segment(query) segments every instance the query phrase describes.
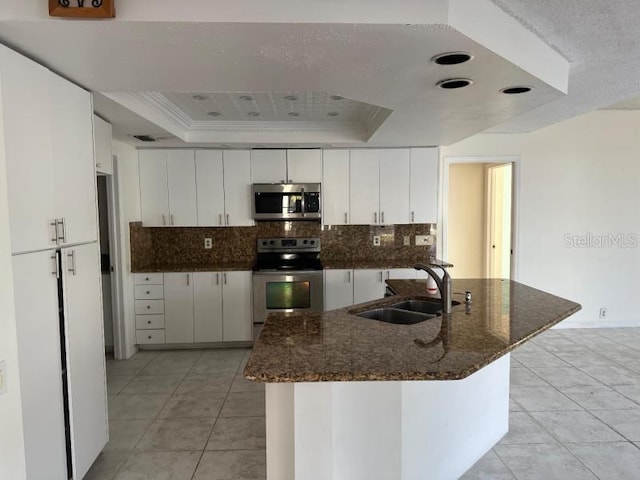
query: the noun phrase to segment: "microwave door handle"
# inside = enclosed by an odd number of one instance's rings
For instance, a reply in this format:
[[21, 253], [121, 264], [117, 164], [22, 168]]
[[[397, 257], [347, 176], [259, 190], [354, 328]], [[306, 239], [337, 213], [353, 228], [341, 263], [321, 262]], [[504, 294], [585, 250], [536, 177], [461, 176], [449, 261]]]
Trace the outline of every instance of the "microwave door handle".
[[301, 216], [304, 217], [305, 215], [306, 208], [305, 203], [305, 189], [303, 188], [301, 188]]

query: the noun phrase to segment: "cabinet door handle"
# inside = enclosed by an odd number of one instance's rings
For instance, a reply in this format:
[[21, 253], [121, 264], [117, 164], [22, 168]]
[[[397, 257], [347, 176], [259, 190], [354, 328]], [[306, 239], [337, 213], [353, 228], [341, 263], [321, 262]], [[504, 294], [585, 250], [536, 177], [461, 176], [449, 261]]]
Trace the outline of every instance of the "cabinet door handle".
[[223, 225], [222, 220], [222, 214], [219, 214], [219, 225], [221, 226]]
[[190, 284], [190, 274], [187, 274], [186, 277], [187, 283], [186, 281], [188, 287]]
[[377, 218], [377, 212], [374, 212], [374, 224], [377, 224], [378, 223]]
[[50, 223], [50, 226], [54, 227], [54, 235], [51, 241], [56, 243], [56, 246], [59, 242], [58, 225], [58, 219], [54, 219], [54, 221]]
[[388, 270], [386, 273], [386, 280], [389, 280], [390, 276], [390, 272]]
[[52, 272], [51, 273], [57, 278], [59, 278], [59, 271], [57, 259], [57, 255], [55, 253], [50, 257], [52, 261], [53, 259], [54, 264], [54, 268]]
[[346, 211], [344, 214], [344, 221], [346, 225], [348, 222], [348, 215]]
[[382, 269], [379, 273], [380, 277], [379, 277], [380, 279], [380, 283], [384, 282], [383, 281], [383, 272]]
[[172, 214], [170, 214], [170, 223], [172, 226], [175, 225], [174, 220], [174, 215]]
[[413, 210], [411, 213], [411, 222], [414, 223], [415, 221], [415, 213]]
[[59, 221], [59, 223], [61, 227], [61, 236], [59, 236], [59, 238], [64, 244], [66, 241], [66, 222], [65, 218], [61, 218]]
[[351, 283], [351, 271], [348, 271], [347, 274], [347, 283]]
[[384, 212], [381, 212], [381, 224], [384, 224]]
[[225, 273], [223, 273], [223, 279], [225, 286], [227, 283], [227, 274]]
[[216, 285], [219, 285], [219, 273], [216, 273]]
[[97, 168], [101, 168], [102, 166], [102, 164], [100, 163], [98, 163], [96, 164]]
[[73, 249], [71, 252], [67, 254], [67, 257], [70, 258], [70, 262], [71, 264], [69, 269], [68, 267], [68, 272], [71, 272], [74, 277], [77, 273], [76, 267], [75, 252]]
[[226, 214], [226, 225], [229, 226], [230, 224], [230, 215], [228, 214]]
[[164, 213], [162, 215], [162, 222], [163, 226], [166, 226], [166, 217]]

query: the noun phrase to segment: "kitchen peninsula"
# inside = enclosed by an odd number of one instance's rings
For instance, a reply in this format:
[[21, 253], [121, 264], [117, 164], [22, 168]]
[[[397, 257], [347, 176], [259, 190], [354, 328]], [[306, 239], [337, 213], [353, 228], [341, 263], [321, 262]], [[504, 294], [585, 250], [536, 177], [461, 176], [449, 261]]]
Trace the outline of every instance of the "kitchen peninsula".
[[509, 389], [509, 352], [579, 310], [581, 305], [513, 281], [494, 279], [453, 280], [453, 293], [471, 291], [473, 303], [455, 305], [451, 313], [410, 325], [400, 325], [359, 317], [359, 313], [413, 299], [435, 300], [426, 294], [426, 280], [388, 280], [387, 285], [397, 295], [387, 298], [332, 311], [291, 316], [270, 315], [244, 371], [246, 378], [266, 383], [267, 479], [347, 479], [351, 480], [424, 479], [437, 480], [458, 478], [498, 441], [508, 431]]

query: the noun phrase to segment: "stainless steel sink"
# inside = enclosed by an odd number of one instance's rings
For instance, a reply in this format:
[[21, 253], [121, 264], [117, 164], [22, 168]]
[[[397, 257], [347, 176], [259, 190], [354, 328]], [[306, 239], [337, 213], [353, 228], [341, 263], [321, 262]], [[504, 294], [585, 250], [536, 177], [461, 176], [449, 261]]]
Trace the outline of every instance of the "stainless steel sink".
[[436, 317], [436, 315], [416, 312], [394, 308], [379, 308], [357, 314], [357, 316], [364, 318], [377, 320], [389, 323], [398, 324], [414, 324]]

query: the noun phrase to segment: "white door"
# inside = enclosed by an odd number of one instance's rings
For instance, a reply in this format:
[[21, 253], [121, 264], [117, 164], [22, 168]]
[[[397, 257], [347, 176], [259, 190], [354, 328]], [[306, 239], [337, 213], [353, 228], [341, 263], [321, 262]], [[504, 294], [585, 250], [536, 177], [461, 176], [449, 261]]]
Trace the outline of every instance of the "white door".
[[100, 261], [97, 242], [61, 250], [63, 261], [63, 283], [70, 413], [70, 417], [73, 469], [73, 478], [82, 479], [108, 440], [108, 430], [106, 396], [106, 383], [100, 274]]
[[325, 310], [333, 310], [349, 306], [354, 304], [353, 270], [347, 269], [341, 269], [335, 270], [327, 268], [324, 272], [324, 280]]
[[140, 150], [138, 159], [139, 165], [140, 199], [142, 226], [162, 226], [169, 225], [169, 204], [166, 161], [168, 150]]
[[235, 272], [223, 272], [223, 341], [251, 341], [253, 332], [252, 307], [252, 273], [249, 271], [239, 271]]
[[251, 152], [248, 150], [226, 150], [223, 152], [224, 166], [224, 184], [225, 206], [226, 215], [225, 224], [229, 226], [253, 226], [251, 188]]
[[277, 150], [251, 150], [251, 171], [253, 183], [281, 183], [286, 182], [286, 150]]
[[54, 173], [55, 205], [56, 217], [64, 218], [64, 244], [72, 244], [97, 241], [97, 208], [94, 147], [93, 140], [93, 118], [91, 94], [56, 75], [50, 75], [50, 85], [52, 108], [53, 152], [55, 172]]
[[354, 269], [354, 304], [360, 303], [383, 298], [385, 291], [385, 272], [381, 269]]
[[199, 150], [195, 152], [195, 170], [198, 226], [223, 226], [225, 221], [224, 188], [223, 176], [224, 175], [222, 155], [222, 151], [218, 150]]
[[183, 343], [194, 343], [194, 291], [192, 273], [164, 273], [165, 330], [166, 344]]
[[167, 179], [169, 198], [169, 203], [170, 225], [175, 226], [198, 226], [196, 192], [194, 150], [170, 150], [167, 155]]
[[51, 73], [43, 67], [0, 45], [0, 86], [2, 94], [2, 111], [3, 117], [0, 121], [0, 128], [4, 122], [4, 143], [7, 165], [7, 180], [12, 253], [46, 249], [56, 244], [54, 223], [54, 170], [52, 152], [52, 141], [50, 93], [48, 83]]
[[95, 115], [93, 116], [94, 130], [94, 144], [96, 167], [97, 172], [109, 175], [113, 175], [112, 136], [112, 125]]
[[223, 338], [222, 286], [222, 274], [219, 272], [199, 272], [193, 274], [194, 288], [194, 338], [195, 342], [221, 342]]
[[[56, 267], [56, 256], [53, 250], [12, 256], [19, 364], [19, 379], [23, 418], [26, 473], [28, 479], [41, 479], [64, 480], [68, 479], [66, 462], [64, 412], [61, 373], [61, 364]], [[17, 388], [18, 382], [14, 380], [13, 385]]]
[[380, 223], [379, 214], [379, 150], [375, 149], [352, 149], [350, 156], [350, 224], [358, 224], [363, 225], [376, 224]]
[[489, 245], [488, 246], [488, 262], [487, 269], [489, 278], [501, 278], [506, 279], [510, 278], [511, 256], [511, 219], [512, 213], [511, 209], [512, 197], [512, 164], [504, 164], [488, 167], [487, 172], [488, 216], [487, 228]]
[[342, 225], [349, 224], [349, 203], [350, 181], [349, 171], [350, 165], [350, 150], [323, 150], [323, 157], [322, 198], [323, 203], [322, 216], [323, 225]]
[[287, 150], [287, 177], [289, 183], [320, 183], [322, 180], [322, 150], [318, 149], [298, 149], [294, 150]]
[[408, 224], [410, 220], [409, 207], [410, 153], [408, 149], [385, 149], [380, 151], [380, 168], [379, 172], [380, 186], [380, 224]]
[[438, 172], [439, 156], [437, 148], [411, 148], [410, 153], [411, 157], [410, 178], [410, 219], [411, 223], [437, 223], [438, 183]]

